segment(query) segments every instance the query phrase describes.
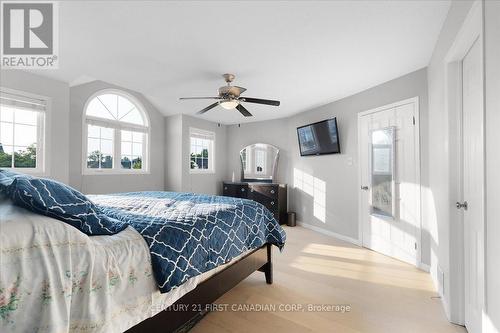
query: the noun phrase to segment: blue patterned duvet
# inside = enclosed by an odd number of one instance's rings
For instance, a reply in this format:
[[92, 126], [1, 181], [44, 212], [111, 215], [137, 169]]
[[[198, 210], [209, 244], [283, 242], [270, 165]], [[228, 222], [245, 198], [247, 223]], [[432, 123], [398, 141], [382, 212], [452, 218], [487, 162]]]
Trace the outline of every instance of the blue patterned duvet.
[[188, 279], [225, 263], [248, 250], [258, 248], [267, 243], [274, 244], [281, 249], [285, 242], [286, 236], [284, 231], [274, 218], [271, 212], [262, 205], [253, 201], [228, 197], [202, 195], [190, 193], [162, 192], [132, 192], [118, 194], [89, 196], [105, 214], [135, 228], [144, 238], [149, 246], [154, 274], [161, 292], [168, 292], [173, 288], [182, 284]]

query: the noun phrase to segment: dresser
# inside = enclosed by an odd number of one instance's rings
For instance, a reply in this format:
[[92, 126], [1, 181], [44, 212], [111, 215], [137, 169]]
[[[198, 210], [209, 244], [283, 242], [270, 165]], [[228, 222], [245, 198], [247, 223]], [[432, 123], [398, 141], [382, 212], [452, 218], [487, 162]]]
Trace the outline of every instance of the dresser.
[[281, 224], [285, 224], [287, 219], [287, 185], [285, 184], [268, 183], [248, 182], [223, 182], [223, 195], [233, 197], [249, 199], [260, 203], [270, 210], [276, 219]]

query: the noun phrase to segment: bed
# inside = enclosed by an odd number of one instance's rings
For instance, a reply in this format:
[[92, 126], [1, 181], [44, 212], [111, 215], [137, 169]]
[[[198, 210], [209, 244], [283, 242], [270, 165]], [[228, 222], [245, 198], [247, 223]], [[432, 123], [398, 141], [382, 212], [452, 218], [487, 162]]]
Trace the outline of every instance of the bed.
[[[285, 241], [285, 233], [263, 205], [242, 199], [171, 192], [135, 192], [89, 197], [103, 213], [124, 224], [125, 229], [113, 235], [88, 236], [65, 222], [35, 213], [14, 205], [7, 198], [0, 198], [0, 232], [1, 240], [0, 275], [0, 331], [19, 332], [35, 331], [44, 332], [109, 332], [174, 331], [205, 311], [203, 305], [209, 304], [256, 270], [264, 271], [268, 283], [272, 283], [271, 243], [282, 247]], [[183, 256], [190, 259], [186, 263], [171, 265], [160, 264], [159, 259], [168, 262]], [[177, 304], [186, 304], [186, 308], [172, 307]], [[198, 251], [204, 248], [211, 251]]]

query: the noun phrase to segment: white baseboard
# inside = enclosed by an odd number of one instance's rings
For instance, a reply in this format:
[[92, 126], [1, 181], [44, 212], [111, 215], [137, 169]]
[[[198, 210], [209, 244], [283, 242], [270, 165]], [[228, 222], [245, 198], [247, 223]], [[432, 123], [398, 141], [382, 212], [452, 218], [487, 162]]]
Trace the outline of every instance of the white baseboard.
[[[358, 246], [362, 246], [362, 245], [361, 241], [350, 237], [333, 232], [317, 226], [302, 222], [303, 221], [297, 221], [297, 224], [303, 227], [320, 233], [329, 236], [351, 243]], [[427, 264], [420, 262], [416, 267], [428, 273], [432, 272], [431, 271], [431, 267]]]
[[431, 269], [430, 265], [420, 262], [417, 267], [422, 270], [428, 273], [432, 272], [431, 271]]
[[355, 245], [362, 246], [361, 241], [344, 235], [343, 235], [327, 230], [323, 228], [312, 225], [301, 221], [297, 221], [297, 224], [303, 227], [323, 234], [329, 236], [345, 241], [351, 243]]

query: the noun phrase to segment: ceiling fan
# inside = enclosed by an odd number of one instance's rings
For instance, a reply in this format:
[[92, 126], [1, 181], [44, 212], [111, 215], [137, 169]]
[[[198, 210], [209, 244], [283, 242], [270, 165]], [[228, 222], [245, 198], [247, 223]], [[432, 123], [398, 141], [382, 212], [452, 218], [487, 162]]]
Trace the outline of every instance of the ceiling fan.
[[248, 89], [230, 85], [236, 76], [232, 74], [222, 74], [228, 86], [219, 87], [218, 91], [218, 96], [214, 97], [186, 97], [180, 98], [180, 100], [201, 99], [216, 99], [216, 102], [197, 112], [197, 114], [202, 114], [219, 105], [226, 109], [232, 109], [236, 108], [243, 116], [248, 117], [253, 116], [241, 103], [243, 102], [261, 104], [276, 106], [280, 106], [280, 101], [246, 97], [239, 96]]

